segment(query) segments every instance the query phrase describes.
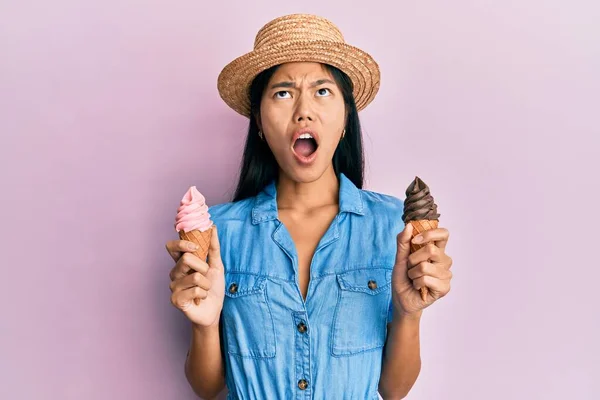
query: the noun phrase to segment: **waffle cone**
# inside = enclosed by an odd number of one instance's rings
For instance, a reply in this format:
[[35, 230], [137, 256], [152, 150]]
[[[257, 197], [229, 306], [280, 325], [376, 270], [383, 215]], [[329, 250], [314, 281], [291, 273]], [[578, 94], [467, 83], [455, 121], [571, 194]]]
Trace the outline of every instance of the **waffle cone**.
[[[200, 258], [201, 260], [206, 261], [211, 240], [213, 230], [213, 226], [207, 230], [206, 231], [194, 230], [189, 232], [185, 232], [184, 230], [179, 231], [179, 236], [181, 240], [189, 241], [195, 243], [199, 245], [198, 251], [190, 252]], [[194, 302], [198, 306], [200, 303], [200, 299], [195, 297]]]
[[[438, 220], [417, 220], [408, 222], [413, 226], [413, 231], [411, 239], [419, 234], [428, 230], [435, 229], [438, 227]], [[428, 243], [415, 244], [411, 242], [410, 244], [411, 252], [412, 253], [418, 250], [426, 245]], [[426, 302], [428, 291], [427, 287], [422, 287], [420, 290], [422, 300]]]
[[206, 261], [213, 231], [213, 227], [212, 227], [205, 231], [195, 230], [188, 232], [182, 231], [184, 230], [179, 231], [179, 236], [181, 240], [189, 241], [195, 243], [199, 245], [199, 249], [191, 253], [202, 259], [200, 260]]

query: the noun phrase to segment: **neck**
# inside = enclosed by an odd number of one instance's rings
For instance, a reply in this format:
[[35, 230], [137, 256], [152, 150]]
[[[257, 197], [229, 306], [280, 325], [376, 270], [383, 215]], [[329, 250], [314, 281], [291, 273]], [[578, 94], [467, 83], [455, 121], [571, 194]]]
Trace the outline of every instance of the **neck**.
[[337, 205], [339, 201], [339, 183], [332, 165], [330, 166], [321, 177], [312, 182], [304, 183], [295, 181], [281, 171], [280, 172], [277, 184], [277, 200], [278, 208], [304, 212], [328, 205]]

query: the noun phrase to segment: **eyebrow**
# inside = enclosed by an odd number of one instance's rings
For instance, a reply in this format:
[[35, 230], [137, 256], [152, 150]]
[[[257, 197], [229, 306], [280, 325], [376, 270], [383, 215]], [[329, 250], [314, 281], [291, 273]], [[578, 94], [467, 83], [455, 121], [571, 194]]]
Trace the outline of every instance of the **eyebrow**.
[[[279, 82], [274, 84], [270, 87], [271, 89], [278, 88], [295, 88], [296, 86], [295, 82], [289, 81], [282, 81], [284, 82]], [[310, 87], [314, 87], [327, 83], [335, 85], [335, 82], [329, 79], [319, 79], [311, 84]]]

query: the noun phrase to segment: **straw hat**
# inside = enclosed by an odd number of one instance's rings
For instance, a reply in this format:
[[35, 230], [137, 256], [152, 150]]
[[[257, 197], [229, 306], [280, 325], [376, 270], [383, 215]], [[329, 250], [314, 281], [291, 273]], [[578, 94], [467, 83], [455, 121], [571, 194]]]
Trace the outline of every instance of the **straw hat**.
[[370, 55], [360, 49], [345, 43], [342, 33], [335, 25], [323, 17], [307, 14], [291, 14], [274, 19], [262, 27], [257, 34], [254, 43], [254, 50], [237, 58], [224, 67], [218, 78], [218, 91], [225, 103], [240, 114], [250, 118], [250, 106], [249, 91], [251, 83], [257, 74], [273, 66], [288, 62], [317, 62], [331, 65], [346, 73], [352, 81], [354, 88], [353, 93], [358, 111], [364, 109], [374, 98], [378, 91], [380, 83], [380, 71], [378, 65]]

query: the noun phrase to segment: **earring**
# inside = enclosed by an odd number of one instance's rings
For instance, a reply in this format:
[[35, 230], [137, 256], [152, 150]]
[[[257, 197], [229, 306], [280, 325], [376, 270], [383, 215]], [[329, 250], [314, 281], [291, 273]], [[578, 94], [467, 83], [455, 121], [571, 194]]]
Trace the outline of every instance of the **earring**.
[[261, 140], [263, 140], [263, 136], [261, 130], [260, 131], [259, 129], [258, 134]]
[[346, 130], [344, 129], [342, 133], [342, 140], [345, 136]]

